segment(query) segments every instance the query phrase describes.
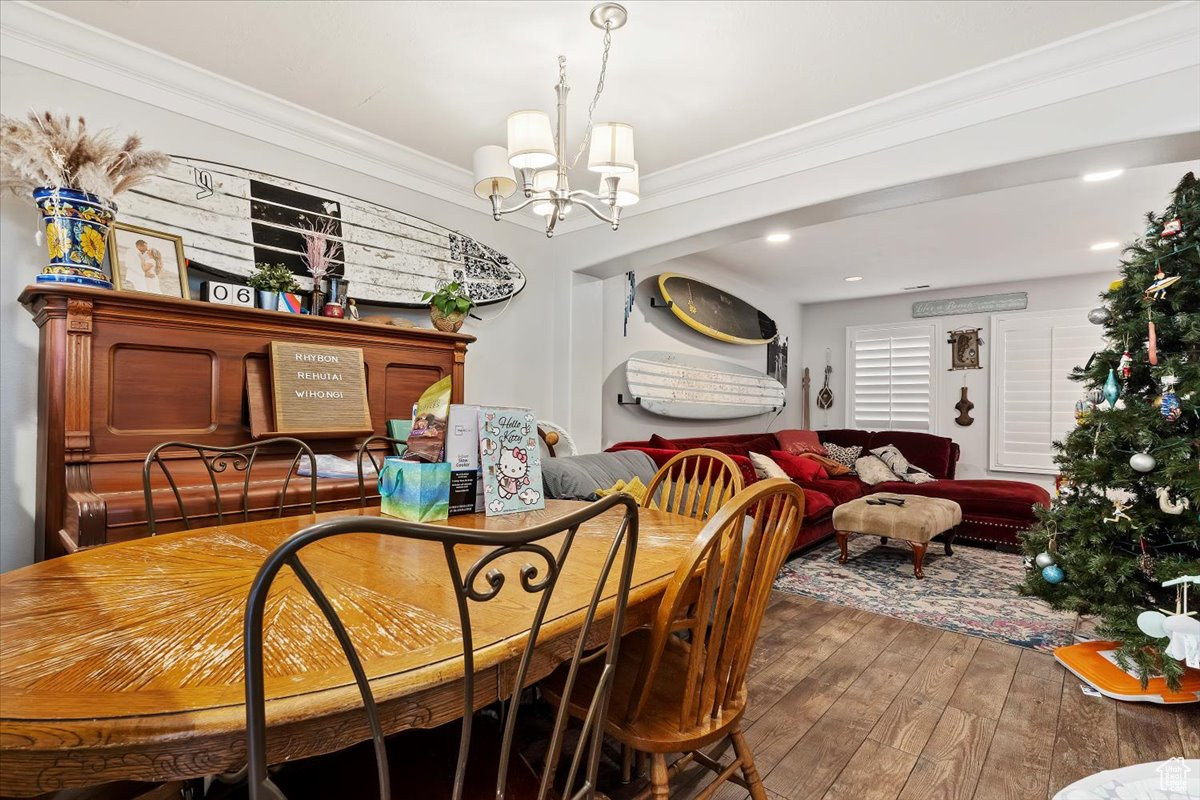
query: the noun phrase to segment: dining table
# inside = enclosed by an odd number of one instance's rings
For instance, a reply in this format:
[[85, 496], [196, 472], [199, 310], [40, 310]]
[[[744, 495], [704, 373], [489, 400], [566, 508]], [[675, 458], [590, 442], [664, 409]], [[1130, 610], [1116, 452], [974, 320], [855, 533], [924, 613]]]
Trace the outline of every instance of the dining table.
[[[0, 574], [0, 795], [15, 797], [118, 781], [170, 781], [237, 772], [246, 762], [242, 618], [251, 583], [265, 557], [291, 534], [320, 521], [347, 516], [380, 516], [379, 507], [224, 524], [116, 543], [37, 563]], [[363, 661], [386, 733], [437, 726], [464, 715], [462, 633], [445, 554], [440, 544], [368, 533], [354, 533], [312, 543], [300, 557], [339, 613]], [[295, 575], [285, 569], [271, 586], [264, 626], [269, 761], [276, 763], [334, 751], [370, 738], [358, 688], [332, 631]], [[569, 658], [622, 512], [616, 508], [581, 525], [555, 588], [526, 679], [532, 684]], [[537, 597], [521, 590], [515, 579], [491, 601], [472, 607], [475, 710], [511, 695], [519, 658], [528, 641]], [[698, 520], [642, 508], [625, 628], [647, 625], [668, 582], [702, 527]], [[562, 516], [583, 506], [582, 502], [548, 499], [543, 509], [501, 516], [459, 515], [439, 524], [503, 534]], [[607, 635], [618, 584], [613, 570], [593, 633], [597, 644]], [[517, 574], [523, 554], [511, 553], [496, 560], [501, 572]], [[488, 552], [487, 546], [460, 546], [458, 556], [466, 565]]]

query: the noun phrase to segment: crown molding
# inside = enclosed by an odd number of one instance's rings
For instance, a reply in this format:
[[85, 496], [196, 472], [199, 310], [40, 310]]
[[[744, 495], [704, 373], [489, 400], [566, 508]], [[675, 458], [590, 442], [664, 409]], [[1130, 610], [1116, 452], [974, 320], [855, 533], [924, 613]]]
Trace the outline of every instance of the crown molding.
[[[483, 213], [491, 210], [473, 194], [470, 171], [299, 105], [261, 91], [24, 0], [6, 2], [0, 25], [0, 56], [109, 91], [383, 180]], [[517, 217], [511, 221], [540, 232], [545, 228], [538, 219]]]
[[[1200, 1], [1182, 0], [1148, 12], [682, 164], [642, 176], [643, 202], [626, 210], [626, 217], [679, 205], [735, 189], [932, 137], [1200, 64]], [[393, 183], [481, 213], [488, 213], [472, 192], [470, 171], [23, 0], [6, 1], [0, 25], [0, 52], [2, 56]], [[532, 230], [543, 230], [540, 219], [514, 214], [505, 219]], [[601, 223], [578, 221], [558, 235], [566, 237]]]

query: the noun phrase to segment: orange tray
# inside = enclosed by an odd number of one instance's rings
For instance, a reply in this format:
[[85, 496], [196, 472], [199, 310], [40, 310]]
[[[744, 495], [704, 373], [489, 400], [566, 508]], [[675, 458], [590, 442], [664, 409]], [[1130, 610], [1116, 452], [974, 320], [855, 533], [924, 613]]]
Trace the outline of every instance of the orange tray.
[[1189, 703], [1200, 702], [1200, 670], [1185, 668], [1179, 691], [1173, 692], [1168, 689], [1164, 678], [1156, 677], [1149, 680], [1147, 687], [1143, 689], [1138, 678], [1127, 673], [1101, 653], [1114, 651], [1120, 642], [1108, 641], [1092, 641], [1054, 649], [1054, 656], [1064, 667], [1108, 697], [1124, 701], [1147, 702], [1163, 704]]

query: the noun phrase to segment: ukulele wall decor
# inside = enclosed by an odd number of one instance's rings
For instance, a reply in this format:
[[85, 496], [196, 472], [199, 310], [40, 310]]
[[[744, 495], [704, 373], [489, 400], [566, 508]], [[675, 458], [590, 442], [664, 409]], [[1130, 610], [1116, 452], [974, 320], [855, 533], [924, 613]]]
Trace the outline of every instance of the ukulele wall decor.
[[829, 349], [826, 350], [826, 359], [827, 363], [825, 368], [824, 385], [818, 393], [816, 402], [817, 407], [822, 410], [827, 410], [833, 407], [834, 400], [834, 396], [830, 386], [830, 379], [832, 374], [831, 357], [831, 353]]
[[955, 420], [956, 424], [963, 427], [970, 426], [975, 420], [968, 414], [974, 407], [974, 403], [968, 399], [968, 387], [964, 385], [961, 389], [961, 399], [954, 407], [959, 413]]

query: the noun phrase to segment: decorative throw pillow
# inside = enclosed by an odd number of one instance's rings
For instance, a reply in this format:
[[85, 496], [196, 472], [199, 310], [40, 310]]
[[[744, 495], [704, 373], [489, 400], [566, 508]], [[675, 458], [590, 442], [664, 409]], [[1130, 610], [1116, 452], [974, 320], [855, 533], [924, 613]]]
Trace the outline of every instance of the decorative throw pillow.
[[755, 470], [758, 479], [779, 478], [789, 479], [789, 474], [775, 461], [770, 457], [754, 452], [750, 452], [749, 458]]
[[810, 430], [789, 429], [780, 431], [776, 434], [780, 450], [797, 455], [808, 453], [814, 453], [823, 456], [827, 456], [827, 449], [820, 443], [817, 432]]
[[644, 501], [648, 487], [644, 484], [639, 476], [636, 476], [630, 481], [619, 480], [611, 487], [607, 489], [597, 489], [594, 493], [599, 497], [603, 497], [622, 492], [629, 494], [640, 504]]
[[826, 472], [827, 477], [835, 477], [851, 474], [851, 467], [846, 465], [827, 456], [821, 456], [814, 453], [805, 453], [794, 457], [805, 460], [810, 460], [820, 465]]
[[869, 451], [882, 460], [888, 467], [895, 474], [902, 480], [915, 484], [932, 482], [937, 479], [925, 470], [910, 463], [894, 445], [886, 445]]
[[895, 481], [900, 479], [878, 455], [867, 455], [856, 460], [855, 469], [860, 480], [872, 486], [881, 483], [889, 481]]
[[648, 442], [649, 446], [655, 449], [678, 450], [683, 450], [680, 446], [673, 441], [660, 436], [657, 434], [652, 434]]
[[862, 446], [854, 446], [844, 447], [830, 443], [826, 443], [825, 446], [829, 457], [853, 470], [857, 461], [862, 453]]
[[809, 481], [821, 478], [827, 478], [828, 474], [824, 467], [816, 460], [791, 454], [781, 450], [771, 451], [771, 456], [775, 463], [794, 481]]

